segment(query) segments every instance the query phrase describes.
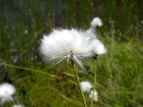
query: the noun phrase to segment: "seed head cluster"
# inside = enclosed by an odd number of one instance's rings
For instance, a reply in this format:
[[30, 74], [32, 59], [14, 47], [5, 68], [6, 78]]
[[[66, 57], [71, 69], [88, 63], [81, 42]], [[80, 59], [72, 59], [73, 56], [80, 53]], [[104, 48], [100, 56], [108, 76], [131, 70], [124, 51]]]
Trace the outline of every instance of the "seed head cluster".
[[51, 61], [58, 63], [62, 62], [63, 60], [72, 61], [76, 63], [82, 68], [84, 68], [84, 67], [81, 60], [85, 58], [94, 56], [95, 54], [97, 55], [101, 55], [105, 53], [106, 51], [106, 50], [103, 43], [97, 38], [97, 35], [95, 31], [95, 27], [100, 26], [102, 26], [102, 21], [98, 18], [94, 18], [91, 22], [91, 24], [88, 30], [67, 29], [54, 30], [48, 35], [44, 35], [42, 39], [41, 40], [40, 49], [40, 53], [42, 54], [44, 61], [49, 62], [53, 62]]

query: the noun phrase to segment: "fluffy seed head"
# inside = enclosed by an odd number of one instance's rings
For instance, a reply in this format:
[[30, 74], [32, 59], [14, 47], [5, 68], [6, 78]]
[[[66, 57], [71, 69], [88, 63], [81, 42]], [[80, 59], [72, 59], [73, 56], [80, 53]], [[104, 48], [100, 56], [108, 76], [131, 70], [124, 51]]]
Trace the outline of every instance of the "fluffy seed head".
[[102, 26], [102, 22], [100, 18], [96, 17], [91, 21], [91, 25], [90, 28], [86, 31], [86, 35], [85, 38], [87, 38], [90, 44], [89, 46], [93, 54], [94, 56], [94, 54], [98, 55], [102, 55], [102, 54], [106, 53], [106, 49], [103, 43], [97, 38], [96, 29], [95, 27], [98, 26]]
[[91, 22], [91, 26], [94, 27], [99, 26], [99, 27], [103, 25], [103, 24], [100, 18], [99, 17], [95, 17]]
[[89, 95], [90, 98], [93, 99], [94, 102], [97, 102], [98, 100], [98, 94], [96, 90], [92, 90]]
[[68, 61], [72, 59], [74, 61], [82, 67], [84, 67], [83, 66], [80, 59], [81, 59], [88, 56], [88, 44], [89, 43], [85, 42], [85, 39], [77, 30], [73, 29], [69, 30], [66, 29], [62, 30], [55, 30], [47, 36], [44, 36], [41, 41], [40, 50], [41, 54], [43, 55], [43, 59], [47, 62], [52, 61], [56, 61], [58, 63], [66, 59]]
[[105, 53], [106, 51], [106, 50], [102, 42], [98, 40], [96, 35], [95, 28], [97, 26], [101, 26], [102, 24], [102, 20], [101, 22], [100, 18], [96, 17], [91, 21], [91, 25], [89, 29], [85, 31], [73, 29], [69, 30], [68, 29], [54, 30], [48, 35], [43, 35], [45, 36], [41, 39], [40, 50], [41, 55], [42, 55], [45, 62], [54, 62], [59, 63], [63, 61], [63, 60], [72, 61], [76, 62], [81, 68], [84, 68], [82, 63], [81, 60], [82, 59], [86, 57], [92, 56], [95, 54], [100, 55]]
[[89, 29], [86, 30], [87, 36], [94, 38], [97, 37], [96, 34], [97, 36], [96, 32], [96, 28], [97, 26], [101, 27], [103, 24], [100, 18], [96, 17], [95, 18], [94, 17], [92, 21], [91, 21]]
[[4, 84], [0, 84], [0, 104], [2, 104], [6, 102], [7, 101], [13, 100], [12, 95], [14, 95], [16, 91], [15, 87], [12, 85], [8, 83], [2, 83]]
[[100, 40], [96, 39], [92, 41], [90, 47], [91, 45], [91, 51], [93, 51], [93, 54], [100, 55], [105, 54], [106, 53], [106, 49], [104, 45]]
[[89, 81], [84, 81], [80, 82], [80, 84], [81, 88], [84, 93], [88, 93], [91, 89], [93, 86]]

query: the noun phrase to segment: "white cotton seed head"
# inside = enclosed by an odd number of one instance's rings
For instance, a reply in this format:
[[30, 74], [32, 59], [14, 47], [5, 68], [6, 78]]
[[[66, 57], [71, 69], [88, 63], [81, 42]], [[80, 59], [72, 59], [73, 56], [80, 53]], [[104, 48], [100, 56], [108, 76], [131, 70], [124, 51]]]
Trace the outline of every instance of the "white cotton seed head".
[[95, 54], [100, 55], [105, 54], [106, 53], [106, 49], [104, 45], [100, 40], [96, 39], [92, 41], [91, 44], [91, 49]]
[[89, 81], [84, 81], [80, 82], [80, 84], [81, 88], [84, 93], [89, 93], [89, 92], [93, 86]]
[[98, 100], [98, 94], [96, 90], [92, 90], [89, 95], [90, 98], [93, 99], [94, 102], [97, 102]]
[[101, 55], [106, 53], [106, 49], [103, 43], [97, 38], [96, 29], [95, 27], [98, 26], [102, 26], [102, 22], [100, 18], [96, 17], [91, 21], [91, 25], [89, 29], [85, 32], [85, 36], [84, 36], [87, 40], [89, 43], [90, 51], [92, 52], [92, 56], [93, 55], [97, 54], [95, 55]]
[[4, 84], [0, 84], [0, 97], [2, 97], [5, 96], [3, 97], [10, 96], [14, 95], [16, 90], [14, 86], [8, 83], [2, 83]]
[[6, 102], [7, 101], [13, 100], [12, 95], [14, 95], [16, 91], [15, 87], [12, 85], [8, 83], [2, 83], [4, 84], [0, 84], [0, 103], [2, 104]]
[[46, 62], [53, 61], [60, 62], [66, 59], [66, 60], [70, 60], [71, 56], [74, 61], [81, 66], [83, 66], [80, 59], [81, 59], [88, 56], [87, 51], [88, 53], [87, 42], [85, 42], [85, 38], [78, 32], [78, 30], [73, 29], [69, 30], [66, 29], [62, 30], [52, 30], [54, 31], [47, 36], [44, 36], [41, 41], [40, 47], [40, 51], [43, 56], [43, 58]]
[[99, 17], [95, 17], [91, 22], [91, 27], [94, 27], [99, 26], [99, 27], [103, 25], [103, 24], [100, 18]]
[[54, 30], [48, 35], [44, 35], [42, 39], [41, 40], [40, 48], [40, 52], [43, 57], [43, 60], [46, 62], [54, 62], [59, 63], [63, 61], [64, 60], [70, 61], [72, 60], [78, 64], [81, 68], [85, 68], [84, 67], [81, 61], [84, 58], [93, 56], [95, 54], [100, 55], [105, 53], [106, 51], [106, 50], [102, 42], [99, 41], [96, 36], [92, 31], [92, 29], [90, 29], [87, 31], [78, 30], [74, 29], [69, 30], [67, 29], [64, 29], [60, 30]]
[[20, 104], [16, 104], [11, 107], [24, 107], [24, 105]]
[[100, 18], [96, 17], [95, 18], [94, 17], [92, 21], [91, 21], [89, 29], [86, 30], [86, 33], [87, 37], [91, 37], [93, 39], [97, 37], [96, 28], [97, 26], [101, 27], [103, 24]]

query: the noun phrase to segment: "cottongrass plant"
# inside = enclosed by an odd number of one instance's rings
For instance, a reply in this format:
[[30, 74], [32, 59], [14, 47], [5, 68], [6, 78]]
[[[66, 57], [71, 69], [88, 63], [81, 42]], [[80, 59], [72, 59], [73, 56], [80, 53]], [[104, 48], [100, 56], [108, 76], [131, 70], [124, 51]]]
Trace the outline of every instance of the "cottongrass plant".
[[93, 87], [92, 83], [91, 83], [88, 81], [84, 81], [80, 82], [80, 84], [81, 88], [84, 93], [89, 93], [90, 91]]
[[93, 100], [95, 102], [99, 101], [98, 100], [98, 94], [96, 90], [94, 89], [93, 88], [93, 84], [91, 82], [87, 81], [84, 81], [80, 82], [80, 84], [82, 91], [88, 95], [89, 95], [89, 98]]
[[43, 55], [43, 59], [48, 62], [51, 61], [56, 61], [56, 63], [59, 63], [63, 61], [64, 60], [66, 60], [71, 63], [72, 68], [76, 77], [77, 82], [79, 87], [83, 102], [85, 107], [87, 107], [84, 95], [80, 86], [80, 82], [76, 67], [75, 68], [75, 63], [76, 63], [82, 68], [84, 68], [83, 63], [82, 65], [81, 59], [82, 59], [89, 56], [87, 46], [88, 48], [88, 44], [89, 43], [85, 42], [85, 38], [76, 30], [73, 29], [69, 30], [65, 29], [63, 30], [53, 30], [53, 32], [48, 36], [44, 36], [41, 43], [40, 50], [41, 54]]
[[8, 102], [12, 101], [14, 105], [11, 107], [24, 107], [24, 105], [20, 104], [19, 105], [15, 96], [16, 90], [16, 89], [12, 84], [8, 83], [1, 83], [0, 86], [0, 105], [4, 105], [7, 101]]
[[40, 51], [43, 56], [44, 61], [49, 62], [53, 61], [57, 63], [59, 63], [63, 61], [64, 60], [70, 61], [74, 61], [76, 63], [82, 68], [84, 68], [82, 63], [81, 60], [81, 59], [86, 57], [89, 56], [87, 48], [88, 44], [89, 43], [85, 42], [85, 38], [78, 32], [79, 31], [75, 29], [67, 30], [69, 29], [65, 29], [61, 30], [53, 30], [53, 32], [47, 36], [45, 34], [41, 41]]
[[90, 90], [89, 98], [93, 99], [94, 102], [97, 102], [98, 100], [98, 94], [96, 90], [92, 90], [91, 92]]
[[85, 31], [84, 30], [70, 29], [66, 29], [54, 30], [48, 35], [44, 35], [44, 36], [41, 40], [40, 48], [40, 52], [43, 57], [43, 60], [46, 62], [52, 62], [59, 63], [65, 60], [71, 64], [73, 70], [76, 77], [77, 82], [79, 87], [83, 102], [85, 107], [87, 107], [84, 95], [81, 87], [79, 78], [75, 64], [79, 65], [83, 70], [84, 68], [82, 61], [84, 58], [91, 57], [96, 55], [100, 55], [106, 52], [106, 50], [102, 42], [98, 39], [97, 38], [96, 34], [95, 27], [100, 26], [102, 26], [102, 20], [101, 22], [100, 18], [94, 18], [91, 23], [91, 25], [89, 29]]
[[6, 102], [10, 101], [14, 101], [13, 97], [11, 97], [15, 94], [16, 90], [14, 86], [8, 83], [3, 83], [1, 84], [0, 85], [0, 105], [2, 105]]
[[[93, 66], [95, 67], [93, 69], [94, 73], [94, 79], [93, 90], [95, 90], [96, 82], [96, 60], [97, 56], [101, 55], [106, 53], [106, 49], [103, 43], [99, 40], [97, 36], [96, 29], [97, 25], [99, 27], [101, 27], [103, 24], [100, 18], [97, 17], [93, 19], [90, 24], [90, 28], [86, 31], [89, 35], [87, 35], [87, 36], [91, 43], [90, 44], [90, 49], [92, 53], [92, 55], [94, 62]], [[93, 105], [95, 99], [94, 94], [90, 94], [94, 96], [90, 98], [92, 98], [92, 100], [91, 107], [94, 107], [94, 103]]]

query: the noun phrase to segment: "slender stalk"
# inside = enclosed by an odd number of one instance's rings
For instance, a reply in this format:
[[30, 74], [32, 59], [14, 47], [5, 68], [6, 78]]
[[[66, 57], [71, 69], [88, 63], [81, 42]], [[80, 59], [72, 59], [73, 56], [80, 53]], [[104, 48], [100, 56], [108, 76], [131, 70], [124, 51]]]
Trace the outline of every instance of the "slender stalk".
[[13, 102], [14, 104], [18, 104], [18, 102], [15, 95], [14, 97], [13, 95]]
[[82, 98], [84, 105], [84, 107], [88, 107], [87, 106], [84, 94], [80, 86], [80, 82], [79, 77], [77, 71], [77, 70], [74, 63], [71, 64], [73, 65], [71, 65], [73, 69], [74, 73], [75, 74], [78, 85], [78, 87], [79, 87]]
[[[96, 58], [98, 56], [93, 57], [93, 59], [94, 63], [93, 61], [94, 64], [92, 65], [94, 66], [93, 69], [94, 75], [94, 79], [93, 90], [95, 90], [96, 86]], [[93, 101], [94, 93], [92, 97], [91, 107], [95, 107], [94, 104], [94, 99]]]
[[43, 74], [53, 78], [61, 78], [57, 76], [46, 72], [44, 72], [41, 70], [34, 69], [30, 68], [22, 67], [23, 66], [18, 66], [10, 64], [4, 63], [0, 63], [0, 66], [11, 67], [11, 68], [20, 69], [28, 71], [31, 71]]

